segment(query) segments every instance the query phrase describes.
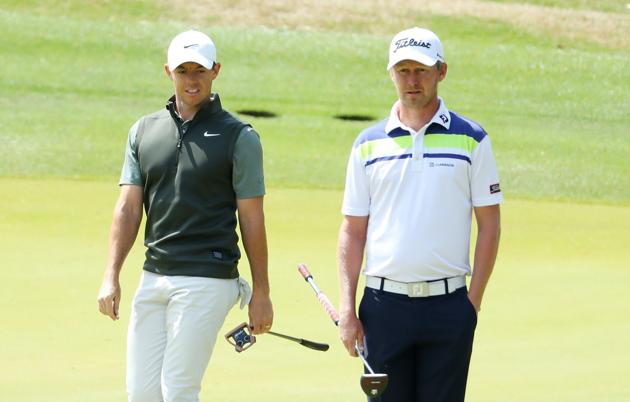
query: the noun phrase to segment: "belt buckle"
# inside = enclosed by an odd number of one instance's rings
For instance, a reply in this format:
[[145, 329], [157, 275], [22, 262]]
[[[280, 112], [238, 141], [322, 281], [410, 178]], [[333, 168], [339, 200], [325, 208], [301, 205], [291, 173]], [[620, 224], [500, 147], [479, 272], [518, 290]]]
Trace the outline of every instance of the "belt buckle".
[[411, 297], [425, 297], [429, 296], [429, 283], [427, 282], [413, 282], [407, 284], [408, 290], [408, 296]]

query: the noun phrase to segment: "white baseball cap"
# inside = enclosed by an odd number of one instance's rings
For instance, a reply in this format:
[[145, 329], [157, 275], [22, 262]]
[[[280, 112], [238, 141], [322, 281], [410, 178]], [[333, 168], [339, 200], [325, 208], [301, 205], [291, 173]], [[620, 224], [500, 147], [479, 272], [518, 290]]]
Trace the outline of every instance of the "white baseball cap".
[[402, 60], [413, 60], [428, 66], [432, 66], [438, 61], [445, 62], [443, 47], [439, 38], [432, 31], [422, 28], [415, 27], [400, 32], [394, 36], [391, 42], [389, 50], [389, 60], [387, 68], [388, 70]]
[[187, 62], [194, 62], [199, 64], [208, 69], [211, 69], [216, 61], [216, 48], [212, 40], [205, 34], [194, 30], [190, 30], [181, 33], [174, 37], [169, 46], [167, 59], [169, 68], [172, 72], [180, 65]]

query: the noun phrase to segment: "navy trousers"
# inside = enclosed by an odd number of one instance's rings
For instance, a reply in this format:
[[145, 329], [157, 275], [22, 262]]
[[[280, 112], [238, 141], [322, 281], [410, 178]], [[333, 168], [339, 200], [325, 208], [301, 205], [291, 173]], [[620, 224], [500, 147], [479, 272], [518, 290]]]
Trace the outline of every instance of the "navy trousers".
[[367, 360], [375, 372], [388, 374], [389, 384], [384, 393], [378, 398], [367, 398], [372, 402], [464, 402], [465, 392], [474, 335], [477, 322], [477, 313], [467, 297], [467, 289], [463, 287], [450, 294], [420, 298], [411, 298], [407, 296], [374, 289], [366, 288], [359, 307], [359, 317], [364, 327], [367, 356]]

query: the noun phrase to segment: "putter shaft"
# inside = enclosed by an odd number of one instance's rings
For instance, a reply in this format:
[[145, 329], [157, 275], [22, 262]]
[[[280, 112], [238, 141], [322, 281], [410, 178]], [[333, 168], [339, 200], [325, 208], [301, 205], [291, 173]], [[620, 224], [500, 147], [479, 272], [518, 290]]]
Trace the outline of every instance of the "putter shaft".
[[297, 338], [287, 335], [286, 335], [271, 331], [267, 331], [267, 333], [272, 335], [299, 343], [302, 339]]
[[308, 348], [320, 351], [326, 351], [330, 348], [328, 344], [320, 343], [308, 340], [302, 338], [298, 338], [283, 334], [271, 331], [267, 331], [267, 333], [278, 337], [292, 341], [298, 343], [303, 346]]
[[355, 349], [358, 355], [362, 361], [364, 365], [373, 376], [375, 373], [367, 361], [361, 350], [358, 347], [358, 345], [355, 345]]

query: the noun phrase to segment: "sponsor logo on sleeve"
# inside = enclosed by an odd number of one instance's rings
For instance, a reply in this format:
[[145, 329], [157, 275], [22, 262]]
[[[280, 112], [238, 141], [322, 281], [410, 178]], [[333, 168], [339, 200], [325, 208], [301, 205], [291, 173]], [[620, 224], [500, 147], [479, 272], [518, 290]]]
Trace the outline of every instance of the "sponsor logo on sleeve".
[[490, 194], [493, 194], [501, 192], [499, 183], [497, 183], [489, 186]]

